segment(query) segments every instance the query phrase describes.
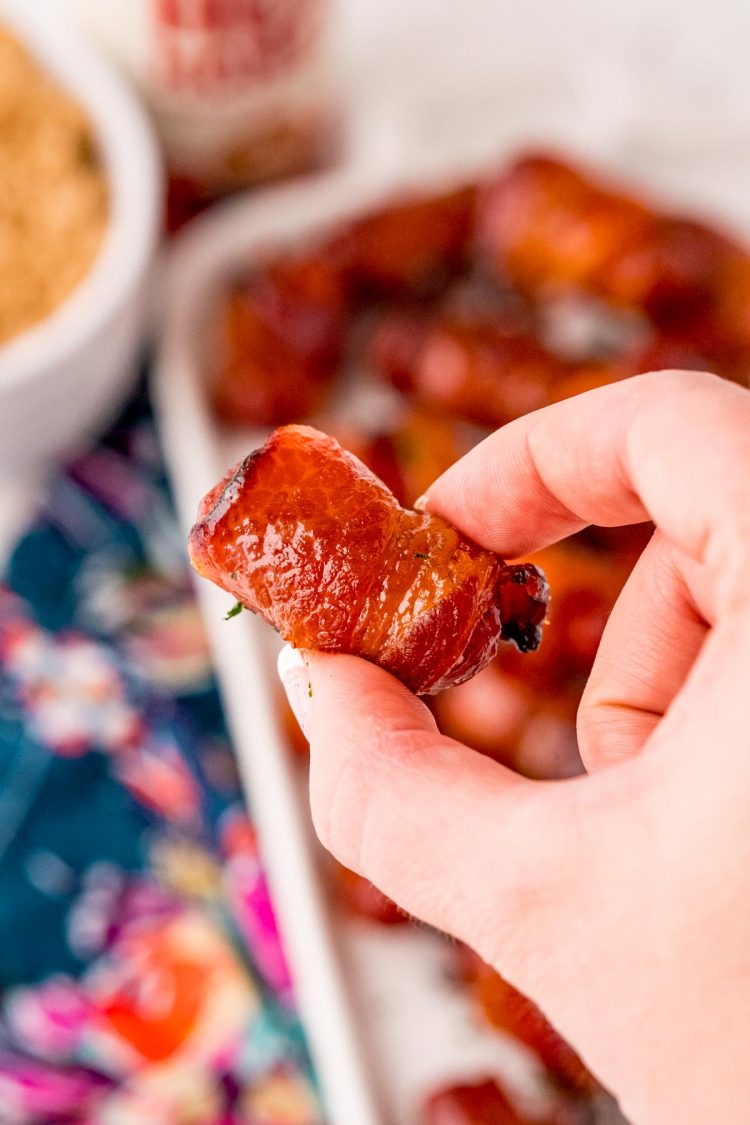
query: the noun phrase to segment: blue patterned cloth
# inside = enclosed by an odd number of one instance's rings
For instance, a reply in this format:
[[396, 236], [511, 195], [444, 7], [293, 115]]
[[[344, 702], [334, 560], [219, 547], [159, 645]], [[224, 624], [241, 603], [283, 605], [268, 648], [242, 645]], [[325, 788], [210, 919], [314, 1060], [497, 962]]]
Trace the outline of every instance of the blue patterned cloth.
[[246, 813], [178, 531], [166, 487], [163, 464], [145, 394], [139, 395], [106, 439], [53, 481], [36, 522], [14, 549], [0, 599], [0, 1122], [179, 1125], [312, 1125], [320, 1120], [310, 1066], [250, 820]]

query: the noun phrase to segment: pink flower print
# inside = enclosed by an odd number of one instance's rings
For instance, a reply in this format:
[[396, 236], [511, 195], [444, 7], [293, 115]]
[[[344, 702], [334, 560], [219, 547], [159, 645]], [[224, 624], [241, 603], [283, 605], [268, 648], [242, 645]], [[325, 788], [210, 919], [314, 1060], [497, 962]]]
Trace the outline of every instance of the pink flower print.
[[78, 577], [85, 592], [88, 612], [94, 629], [118, 635], [133, 666], [147, 679], [177, 693], [204, 689], [211, 681], [211, 660], [205, 631], [192, 589], [184, 574], [165, 576], [149, 569], [124, 569], [120, 558], [115, 554], [110, 558], [91, 560]]
[[127, 930], [142, 928], [173, 916], [181, 910], [180, 902], [148, 877], [129, 877], [114, 865], [105, 861], [100, 861], [91, 865], [84, 876], [82, 889], [69, 913], [67, 931], [68, 941], [72, 949], [81, 959], [90, 960], [111, 947]]
[[80, 959], [90, 959], [107, 948], [112, 938], [112, 928], [119, 913], [125, 888], [125, 875], [118, 867], [106, 861], [98, 861], [90, 866], [85, 874], [81, 891], [69, 913], [67, 923], [67, 939], [72, 950]]
[[99, 961], [88, 977], [89, 994], [96, 1008], [96, 1017], [92, 1022], [92, 1048], [98, 1057], [107, 1057], [109, 1073], [116, 1069], [128, 1074], [169, 1061], [179, 1073], [189, 1075], [215, 1071], [214, 1060], [226, 1058], [258, 1012], [259, 999], [252, 982], [226, 936], [211, 917], [198, 910], [186, 909], [180, 914], [150, 926], [136, 927], [126, 932], [111, 952], [111, 956]]
[[109, 1083], [102, 1077], [81, 1069], [54, 1067], [16, 1056], [0, 1057], [0, 1104], [3, 1114], [3, 1125], [28, 1125], [28, 1121], [48, 1120], [53, 1121], [76, 1120], [91, 1112], [109, 1088]]
[[225, 870], [225, 883], [229, 907], [254, 962], [264, 979], [283, 1002], [292, 1003], [292, 981], [277, 924], [266, 879], [258, 860], [248, 855], [237, 855], [228, 861]]
[[19, 988], [10, 993], [6, 1002], [6, 1015], [15, 1040], [34, 1054], [53, 1060], [63, 1060], [72, 1056], [80, 1046], [91, 1011], [84, 992], [76, 982], [66, 976], [55, 976], [38, 986]]
[[0, 587], [0, 657], [4, 663], [8, 663], [12, 655], [28, 638], [36, 633], [36, 629], [31, 623], [21, 616], [12, 615], [12, 611], [17, 608], [14, 599], [10, 598], [5, 590]]
[[116, 774], [130, 792], [144, 805], [170, 820], [183, 825], [194, 823], [200, 816], [200, 790], [177, 746], [167, 740], [154, 737], [147, 744], [133, 749], [128, 753], [119, 757], [116, 764]]
[[[80, 1125], [218, 1125], [221, 1120], [221, 1091], [212, 1074], [196, 1069], [189, 1071], [155, 1071], [148, 1067], [142, 1072], [129, 1076], [128, 1081], [117, 1088], [97, 1110], [95, 1119]], [[232, 1125], [250, 1125], [247, 1121], [243, 1122], [235, 1121]]]
[[58, 641], [32, 626], [3, 630], [3, 646], [6, 670], [16, 681], [20, 696], [29, 714], [30, 725], [37, 738], [53, 751], [64, 756], [79, 756], [94, 748], [116, 753], [136, 743], [141, 733], [141, 723], [138, 713], [127, 702], [125, 687], [115, 665], [103, 648], [83, 638], [72, 636]]
[[124, 641], [131, 661], [148, 679], [178, 693], [203, 689], [210, 682], [211, 672], [210, 656], [201, 618], [194, 603], [183, 601], [182, 603], [156, 607], [144, 618], [132, 626]]
[[257, 857], [259, 853], [256, 830], [242, 807], [234, 806], [224, 812], [219, 826], [220, 830], [220, 845], [223, 853], [227, 858], [239, 854], [247, 854]]
[[292, 982], [274, 912], [269, 889], [260, 861], [256, 832], [244, 811], [233, 809], [225, 813], [220, 831], [221, 848], [226, 857], [224, 876], [228, 903], [238, 928], [257, 967], [268, 984], [286, 1002], [292, 1001]]

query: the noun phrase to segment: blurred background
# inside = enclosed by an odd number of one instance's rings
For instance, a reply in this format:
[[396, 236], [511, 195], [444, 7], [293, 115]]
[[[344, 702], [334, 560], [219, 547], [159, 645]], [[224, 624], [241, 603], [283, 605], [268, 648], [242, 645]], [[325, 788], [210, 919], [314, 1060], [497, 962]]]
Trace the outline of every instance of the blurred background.
[[[310, 419], [355, 451], [407, 505], [489, 430], [543, 404], [650, 369], [703, 368], [746, 385], [750, 368], [750, 82], [744, 57], [750, 11], [741, 0], [706, 5], [486, 0], [69, 0], [0, 0], [0, 866], [0, 1123], [10, 1125], [529, 1125], [622, 1125], [618, 1106], [540, 1012], [474, 954], [412, 921], [364, 880], [323, 855], [312, 839], [305, 799], [307, 747], [270, 674], [276, 643], [258, 622], [223, 620], [232, 603], [189, 575], [184, 540], [200, 496], [274, 425]], [[609, 611], [651, 529], [588, 530], [538, 556], [554, 590], [550, 625], [540, 653], [521, 658], [510, 646], [471, 682], [429, 700], [441, 729], [532, 778], [580, 773], [574, 714]], [[581, 982], [595, 1005], [608, 1003], [594, 982]]]

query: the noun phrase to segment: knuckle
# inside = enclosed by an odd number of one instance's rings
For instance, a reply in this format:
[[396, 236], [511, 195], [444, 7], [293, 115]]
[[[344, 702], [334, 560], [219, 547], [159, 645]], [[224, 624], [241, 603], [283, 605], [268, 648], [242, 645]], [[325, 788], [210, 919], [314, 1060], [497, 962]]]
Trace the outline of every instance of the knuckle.
[[582, 760], [589, 773], [608, 765], [612, 765], [630, 757], [637, 751], [641, 738], [645, 741], [645, 732], [652, 722], [645, 716], [638, 722], [637, 713], [624, 704], [594, 702], [588, 707], [579, 709], [577, 724], [579, 747]]
[[644, 586], [645, 592], [650, 594], [655, 608], [662, 604], [673, 604], [675, 600], [675, 588], [685, 590], [686, 584], [679, 558], [679, 550], [658, 528], [654, 533], [653, 537], [642, 557], [649, 563], [648, 576], [651, 584]]
[[734, 490], [728, 504], [728, 518], [715, 522], [713, 531], [706, 548], [706, 564], [715, 581], [717, 610], [720, 617], [750, 613], [750, 584], [747, 579], [750, 568], [750, 484], [741, 489]]
[[603, 699], [599, 695], [595, 687], [586, 687], [577, 712], [576, 723], [577, 735], [581, 752], [595, 752], [598, 745], [609, 731], [611, 724], [611, 710]]

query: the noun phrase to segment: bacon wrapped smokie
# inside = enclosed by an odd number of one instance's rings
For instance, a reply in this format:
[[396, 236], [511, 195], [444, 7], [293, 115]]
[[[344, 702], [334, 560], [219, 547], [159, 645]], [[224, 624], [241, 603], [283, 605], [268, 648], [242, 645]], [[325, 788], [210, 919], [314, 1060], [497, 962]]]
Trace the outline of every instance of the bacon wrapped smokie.
[[543, 297], [553, 290], [568, 288], [584, 290], [620, 306], [641, 309], [663, 328], [694, 322], [696, 318], [712, 317], [724, 302], [724, 293], [739, 262], [747, 263], [747, 252], [724, 235], [703, 223], [658, 211], [625, 192], [562, 161], [543, 154], [522, 158], [487, 186], [479, 209], [479, 243], [504, 278], [532, 297]]
[[428, 1097], [421, 1110], [419, 1125], [514, 1125], [530, 1125], [530, 1118], [519, 1116], [496, 1080], [490, 1077], [473, 1082], [438, 1089]]
[[344, 343], [349, 307], [349, 294], [343, 275], [323, 251], [274, 262], [249, 278], [231, 284], [219, 305], [219, 348], [212, 388], [214, 407], [219, 417], [228, 424], [256, 426], [277, 425], [295, 418], [304, 417], [321, 406], [336, 375]]
[[536, 340], [528, 330], [506, 325], [499, 320], [491, 324], [463, 323], [455, 318], [399, 311], [385, 314], [376, 325], [368, 350], [369, 363], [374, 372], [430, 407], [479, 424], [495, 427], [546, 404], [552, 395], [550, 389], [566, 372], [565, 366]]
[[480, 1009], [490, 1025], [514, 1037], [533, 1051], [560, 1087], [575, 1094], [589, 1095], [599, 1089], [599, 1083], [573, 1049], [549, 1022], [540, 1009], [528, 998], [516, 989], [466, 946], [458, 950], [458, 967], [472, 991]]
[[429, 1096], [422, 1107], [418, 1120], [420, 1125], [595, 1125], [595, 1110], [581, 1100], [560, 1096], [543, 1120], [536, 1114], [529, 1116], [515, 1106], [496, 1077], [488, 1077], [439, 1089]]
[[385, 297], [423, 296], [438, 292], [466, 263], [471, 249], [476, 191], [472, 186], [444, 194], [406, 198], [389, 207], [374, 212], [353, 223], [329, 244], [329, 256], [339, 262], [356, 293], [362, 297]]
[[531, 565], [511, 565], [465, 538], [441, 517], [402, 509], [391, 492], [365, 466], [326, 435], [305, 426], [285, 426], [274, 432], [265, 444], [237, 466], [203, 501], [189, 543], [192, 565], [274, 626], [285, 640], [298, 647], [356, 654], [381, 665], [418, 694], [428, 694], [467, 680], [494, 657], [501, 639], [512, 640], [521, 651], [537, 649], [548, 604], [548, 586], [540, 570]]

